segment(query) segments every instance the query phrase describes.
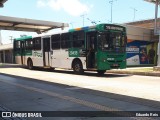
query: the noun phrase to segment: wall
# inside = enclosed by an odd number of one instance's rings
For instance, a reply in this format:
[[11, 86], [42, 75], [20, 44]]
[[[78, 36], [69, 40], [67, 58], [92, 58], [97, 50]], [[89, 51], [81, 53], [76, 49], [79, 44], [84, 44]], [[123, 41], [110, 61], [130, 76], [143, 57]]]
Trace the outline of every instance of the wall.
[[129, 25], [123, 25], [126, 27], [127, 33], [127, 38], [131, 40], [135, 40], [146, 41], [151, 41], [151, 35], [152, 31], [150, 29], [137, 27]]
[[11, 48], [10, 50], [6, 50], [0, 51], [0, 63], [13, 63], [13, 50]]

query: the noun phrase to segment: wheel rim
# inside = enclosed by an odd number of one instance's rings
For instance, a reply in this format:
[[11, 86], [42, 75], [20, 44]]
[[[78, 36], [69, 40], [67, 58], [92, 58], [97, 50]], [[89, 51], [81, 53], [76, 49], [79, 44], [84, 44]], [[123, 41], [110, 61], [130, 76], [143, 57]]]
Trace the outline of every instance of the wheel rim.
[[75, 71], [80, 71], [80, 66], [81, 65], [77, 64], [75, 66]]
[[33, 62], [29, 61], [28, 66], [29, 69], [32, 69], [32, 63]]

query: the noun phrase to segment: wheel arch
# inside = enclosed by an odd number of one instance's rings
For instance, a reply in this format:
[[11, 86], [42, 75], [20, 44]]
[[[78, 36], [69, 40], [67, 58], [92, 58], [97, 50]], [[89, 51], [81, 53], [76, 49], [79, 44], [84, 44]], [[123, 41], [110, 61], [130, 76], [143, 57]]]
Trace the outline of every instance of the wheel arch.
[[27, 64], [29, 60], [33, 61], [32, 60], [29, 56], [27, 59]]
[[33, 64], [33, 61], [32, 60], [29, 56], [27, 59], [27, 64], [28, 66], [28, 62], [31, 61], [32, 61]]
[[77, 61], [81, 62], [82, 66], [83, 69], [83, 66], [82, 61], [78, 58], [74, 58], [76, 59], [73, 59], [71, 66], [72, 70], [73, 68], [73, 66], [76, 61]]

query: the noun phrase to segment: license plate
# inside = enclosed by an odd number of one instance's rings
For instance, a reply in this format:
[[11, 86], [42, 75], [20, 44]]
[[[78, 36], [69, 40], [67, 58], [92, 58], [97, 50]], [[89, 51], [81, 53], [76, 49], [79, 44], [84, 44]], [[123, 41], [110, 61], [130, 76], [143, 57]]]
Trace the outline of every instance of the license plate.
[[116, 67], [120, 65], [117, 64], [113, 64], [112, 66]]

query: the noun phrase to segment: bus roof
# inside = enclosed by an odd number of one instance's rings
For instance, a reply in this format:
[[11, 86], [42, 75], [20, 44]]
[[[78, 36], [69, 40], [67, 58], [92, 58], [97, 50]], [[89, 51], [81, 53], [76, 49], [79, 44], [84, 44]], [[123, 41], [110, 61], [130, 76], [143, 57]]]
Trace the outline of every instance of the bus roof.
[[89, 26], [83, 27], [72, 29], [69, 30], [69, 32], [71, 32], [83, 30], [87, 30], [92, 28], [96, 28], [96, 24], [95, 26]]
[[22, 37], [13, 39], [17, 41], [22, 41], [28, 39], [32, 39], [32, 36], [24, 36]]
[[[125, 31], [126, 30], [124, 26], [115, 24], [111, 24], [103, 23], [102, 24], [98, 24], [93, 26], [89, 26], [77, 28], [67, 30], [59, 32], [57, 32], [50, 34], [51, 33], [44, 35], [43, 34], [36, 36], [31, 37], [33, 36], [26, 36], [14, 39], [14, 40], [18, 40], [16, 41], [21, 40], [22, 40], [22, 41], [27, 39], [31, 39], [37, 37], [44, 37], [51, 36], [56, 34], [60, 34], [69, 32], [82, 31], [80, 30], [89, 31], [93, 31], [97, 29], [98, 30], [104, 29], [104, 25], [109, 31], [110, 30], [114, 30], [118, 31], [116, 30]], [[109, 28], [106, 27], [107, 25]]]
[[125, 27], [121, 25], [114, 24], [110, 24], [102, 23], [103, 24], [99, 24], [92, 26], [80, 27], [81, 28], [70, 29], [69, 32], [80, 31], [81, 30], [85, 30], [98, 29], [103, 29], [104, 25], [109, 26], [117, 27], [121, 27], [121, 28], [125, 29]]

